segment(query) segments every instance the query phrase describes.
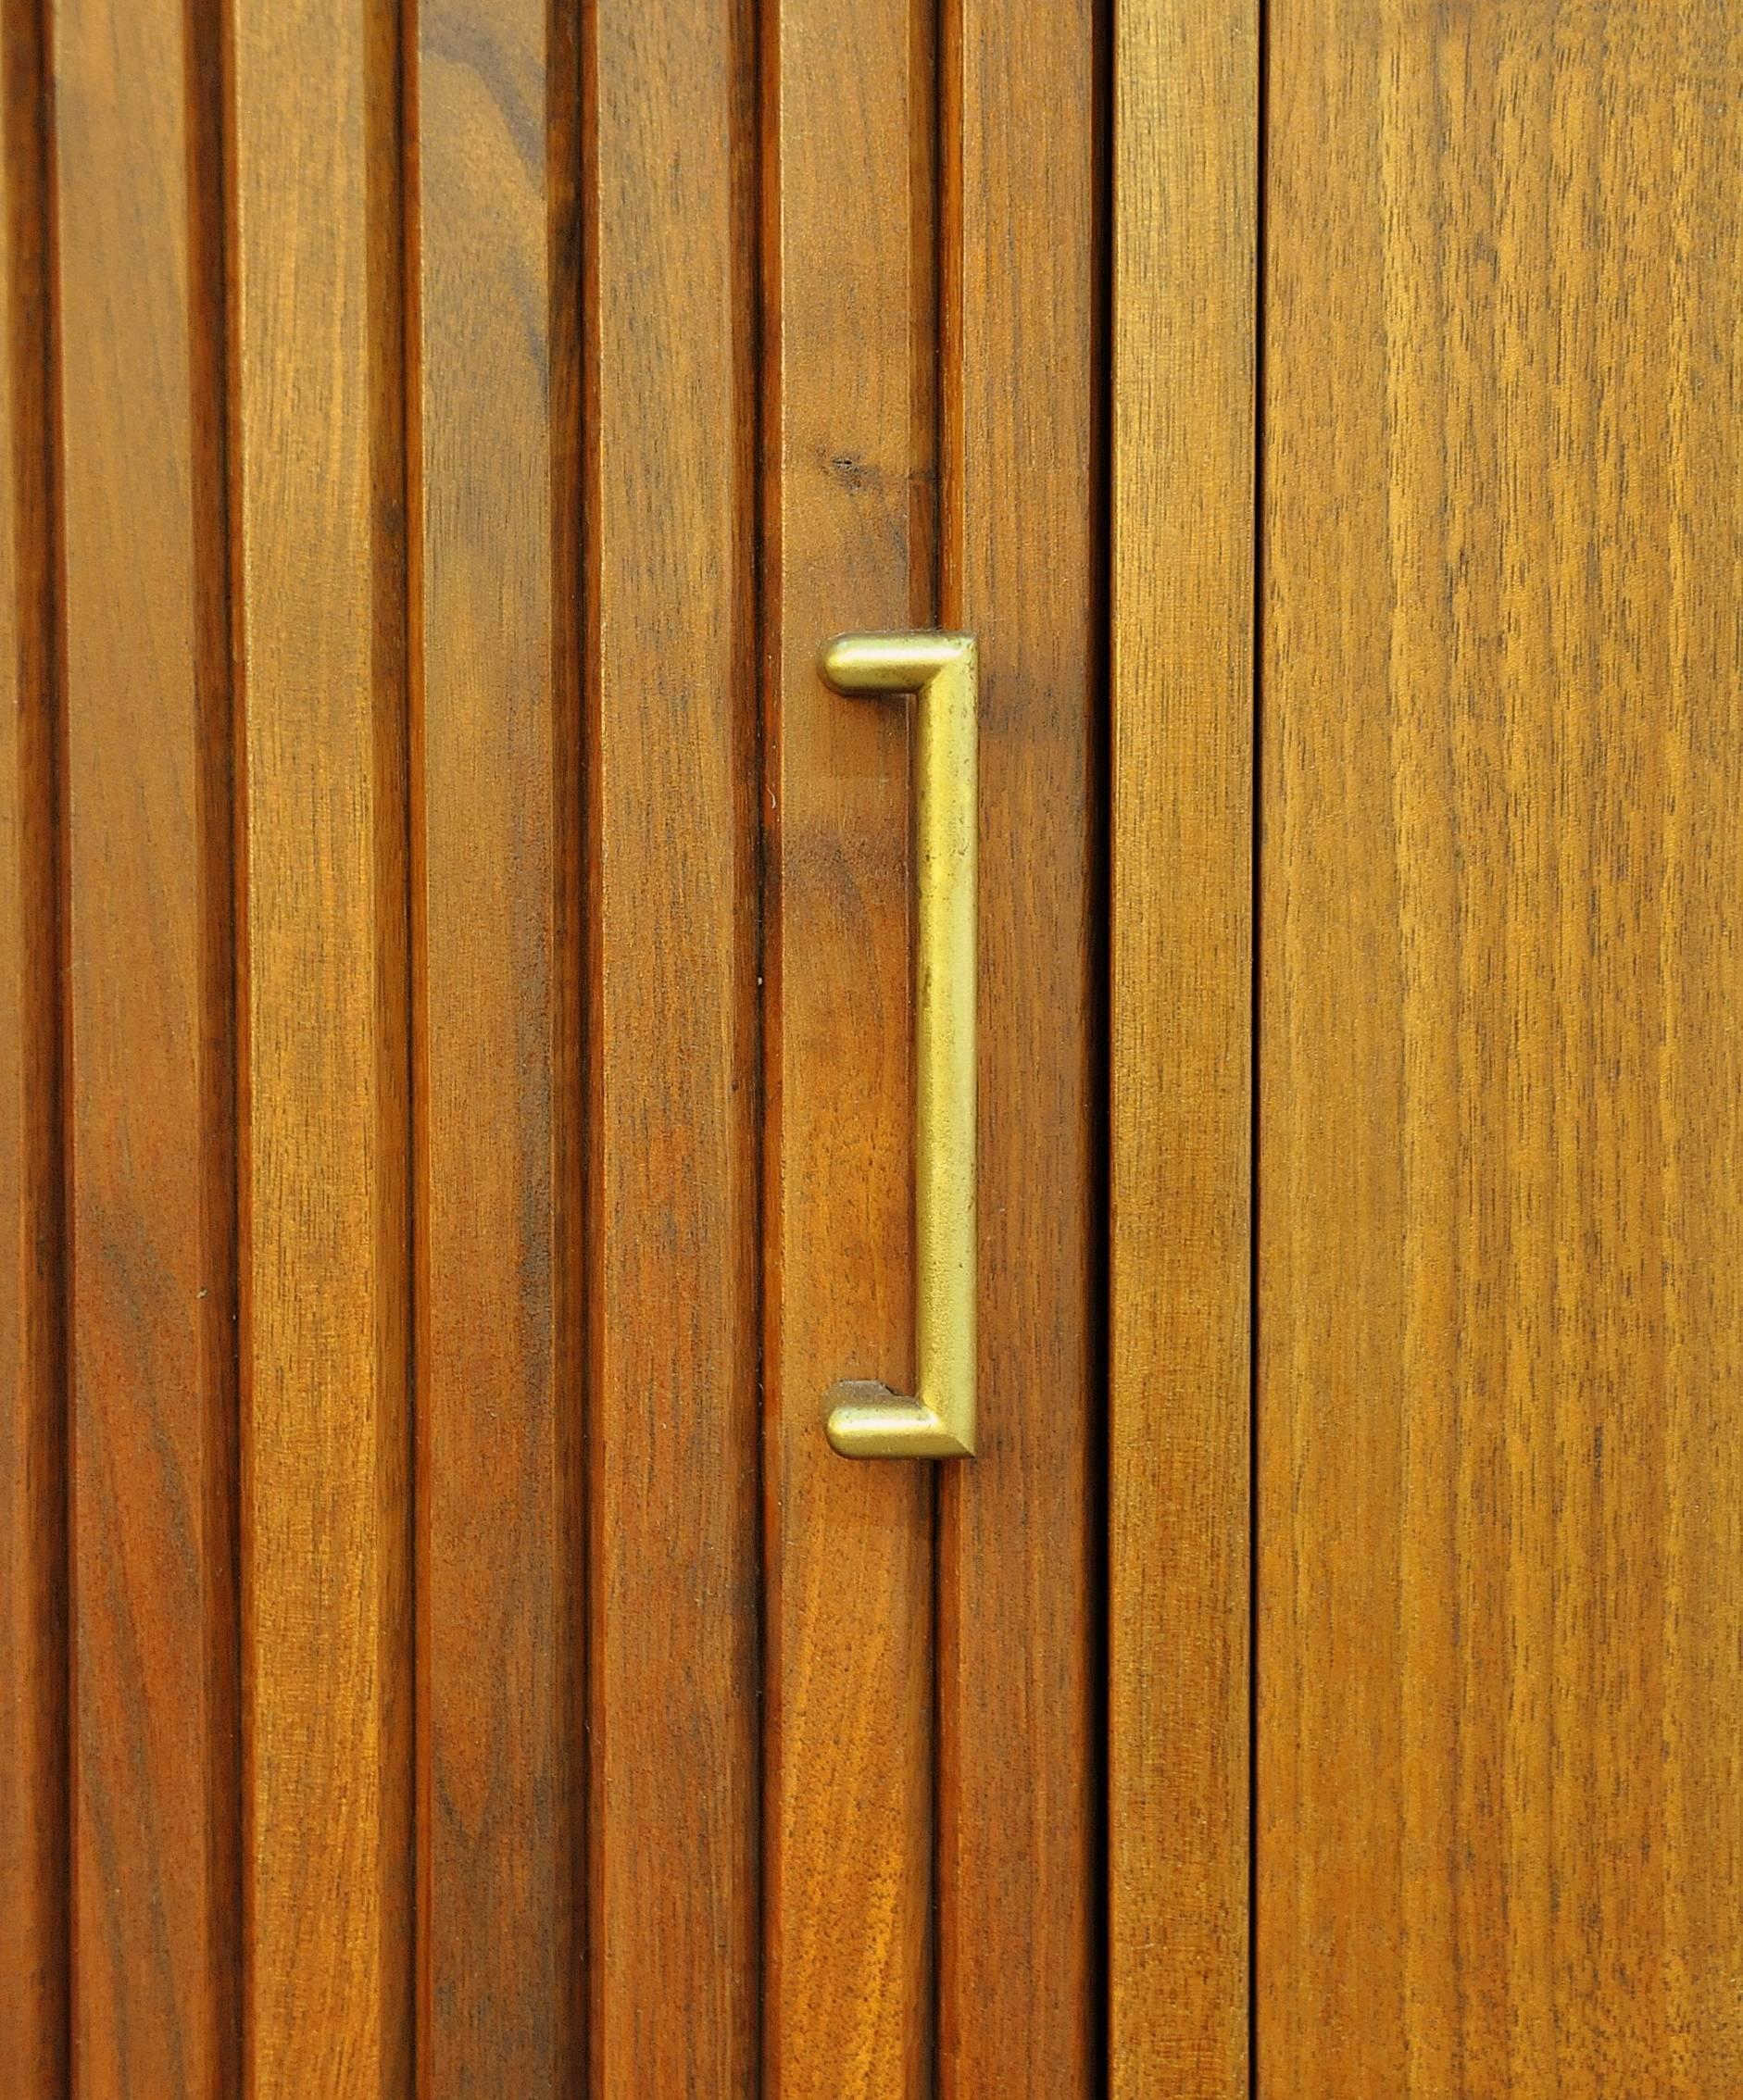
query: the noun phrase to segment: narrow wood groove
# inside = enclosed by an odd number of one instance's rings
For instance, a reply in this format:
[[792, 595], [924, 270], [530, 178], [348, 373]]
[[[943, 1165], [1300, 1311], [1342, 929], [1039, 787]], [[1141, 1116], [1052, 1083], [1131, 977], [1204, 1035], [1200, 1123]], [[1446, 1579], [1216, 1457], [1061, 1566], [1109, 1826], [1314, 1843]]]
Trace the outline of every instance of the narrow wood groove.
[[558, 1651], [556, 1742], [558, 1800], [556, 1819], [558, 1996], [555, 2092], [572, 2100], [588, 2094], [587, 2004], [592, 1949], [587, 1931], [586, 1557], [585, 1218], [587, 1131], [584, 1069], [586, 954], [583, 686], [584, 579], [583, 549], [583, 297], [584, 198], [582, 142], [583, 15], [593, 0], [548, 0], [546, 25], [550, 412], [551, 681], [553, 726], [550, 763], [555, 889], [552, 922], [552, 1381], [559, 1556], [552, 1576]]
[[212, 1544], [204, 1572], [203, 1622], [208, 1707], [206, 1746], [207, 2056], [211, 2100], [226, 2100], [240, 2088], [243, 1986], [240, 1528], [238, 1051], [235, 733], [231, 605], [230, 457], [231, 330], [226, 238], [225, 81], [221, 10], [183, 0], [183, 49], [187, 67], [190, 344], [188, 412], [194, 444], [192, 475], [199, 968], [201, 1016], [199, 1134], [203, 1163], [200, 1232], [206, 1250], [202, 1336], [204, 1529]]
[[1112, 1456], [1112, 1269], [1111, 1194], [1113, 1172], [1112, 1060], [1114, 837], [1113, 606], [1115, 251], [1117, 207], [1112, 119], [1117, 73], [1119, 14], [1115, 0], [1092, 0], [1095, 44], [1093, 216], [1095, 341], [1090, 361], [1093, 379], [1092, 656], [1091, 688], [1097, 711], [1091, 770], [1097, 825], [1089, 884], [1092, 1106], [1089, 1140], [1090, 1208], [1090, 1386], [1099, 1413], [1087, 1455], [1090, 1545], [1088, 1760], [1092, 1799], [1088, 1832], [1093, 1894], [1088, 1965], [1091, 2014], [1087, 2085], [1092, 2100], [1110, 2100], [1112, 2091], [1110, 1845], [1113, 1632], [1110, 1494]]
[[597, 1539], [603, 1512], [595, 1481], [593, 1455], [603, 1432], [603, 1331], [596, 1302], [605, 1266], [606, 1197], [601, 1136], [606, 1127], [603, 1047], [593, 1019], [600, 1009], [603, 975], [601, 725], [595, 701], [602, 598], [601, 258], [598, 74], [601, 0], [578, 0], [579, 296], [577, 315], [580, 371], [577, 547], [581, 583], [578, 650], [580, 808], [580, 1026], [577, 1044], [582, 1092], [581, 1330], [582, 1397], [577, 1479], [581, 1580], [578, 1703], [582, 1726], [583, 1801], [578, 1881], [584, 1906], [579, 1929], [585, 1950], [582, 2028], [585, 2047], [579, 2085], [588, 2100], [600, 2100], [608, 2092], [603, 2018], [608, 1994], [603, 1958], [601, 1874], [604, 1781], [596, 1719], [601, 1677]]
[[368, 327], [372, 560], [371, 713], [378, 802], [374, 831], [379, 1153], [378, 1265], [388, 1284], [376, 1302], [376, 1369], [384, 1403], [378, 1415], [378, 1522], [385, 1573], [380, 1613], [387, 1664], [381, 1694], [382, 1795], [380, 1945], [383, 2011], [379, 2075], [387, 2100], [417, 2078], [420, 1849], [417, 1807], [417, 1705], [420, 1674], [417, 1432], [421, 1410], [414, 1293], [420, 1201], [413, 1169], [416, 1111], [412, 1002], [409, 435], [419, 346], [408, 320], [408, 180], [413, 143], [408, 114], [407, 12], [418, 0], [371, 10], [364, 32], [365, 283], [370, 287]]
[[572, 553], [576, 565], [575, 628], [576, 940], [574, 953], [576, 1106], [575, 1360], [577, 1390], [572, 1506], [577, 1530], [574, 1716], [578, 1748], [575, 1845], [577, 2037], [581, 2049], [572, 2089], [586, 2100], [601, 2100], [606, 2092], [599, 2020], [606, 1995], [596, 1868], [602, 1849], [597, 1818], [604, 1786], [593, 1719], [599, 1669], [594, 1545], [600, 1519], [591, 1456], [600, 1435], [601, 1347], [593, 1297], [603, 1268], [604, 1186], [600, 1156], [603, 1094], [600, 1050], [594, 1026], [602, 967], [598, 839], [601, 819], [594, 669], [601, 606], [600, 527], [600, 202], [597, 82], [599, 0], [575, 0], [576, 103], [573, 150], [577, 187], [574, 202], [575, 491]]
[[235, 10], [228, 1], [218, 9], [213, 36], [218, 254], [208, 266], [222, 279], [221, 329], [216, 415], [222, 435], [224, 668], [228, 706], [230, 916], [229, 963], [232, 1027], [231, 1081], [233, 1189], [231, 1258], [234, 1366], [234, 1553], [237, 1755], [234, 2023], [235, 2069], [232, 2090], [244, 2100], [252, 2100], [254, 1967], [255, 1963], [253, 1724], [249, 1697], [249, 1510], [252, 1499], [249, 1394], [252, 1160], [249, 1076], [248, 756], [245, 699], [244, 486], [242, 469], [243, 360], [240, 325], [236, 32]]
[[402, 226], [400, 292], [404, 337], [405, 661], [407, 794], [409, 1313], [410, 1563], [412, 1647], [412, 2090], [418, 2100], [429, 2100], [443, 2090], [436, 2072], [436, 1875], [434, 1868], [433, 1651], [433, 1419], [436, 1403], [432, 1345], [431, 1031], [426, 593], [429, 558], [425, 458], [423, 244], [425, 215], [421, 135], [424, 120], [420, 33], [427, 8], [424, 0], [396, 0], [400, 99], [399, 161]]
[[235, 1587], [236, 1712], [234, 2068], [232, 2090], [244, 2100], [253, 2100], [255, 2050], [254, 1728], [249, 1698], [249, 1510], [252, 1499], [249, 1394], [252, 1160], [249, 1074], [250, 1051], [248, 776], [243, 468], [243, 364], [240, 314], [236, 31], [235, 8], [228, 1], [217, 8], [208, 63], [215, 69], [211, 168], [215, 169], [217, 254], [201, 249], [222, 289], [214, 414], [222, 436], [223, 600], [230, 835], [229, 968], [232, 1012], [231, 1110], [232, 1119], [231, 1279], [234, 1383], [233, 1577]]
[[739, 453], [743, 652], [739, 669], [739, 776], [745, 786], [739, 808], [741, 906], [749, 919], [747, 949], [740, 977], [745, 1045], [744, 1086], [746, 1323], [741, 1345], [752, 1368], [748, 1461], [754, 1481], [750, 1548], [752, 1641], [750, 1671], [757, 1700], [751, 1744], [748, 1965], [752, 2017], [744, 2077], [746, 2100], [760, 2100], [767, 2047], [768, 1822], [771, 1790], [764, 1705], [769, 1679], [768, 1458], [765, 1433], [769, 1306], [767, 1265], [769, 1081], [767, 979], [769, 961], [769, 797], [772, 790], [763, 689], [771, 633], [767, 600], [767, 523], [771, 506], [765, 358], [771, 323], [767, 306], [769, 53], [781, 0], [739, 0], [734, 187], [734, 310], [741, 316]]
[[1263, 928], [1263, 768], [1265, 760], [1264, 655], [1265, 425], [1269, 241], [1269, 162], [1272, 82], [1272, 0], [1256, 0], [1256, 98], [1253, 179], [1253, 506], [1251, 522], [1252, 598], [1250, 616], [1252, 747], [1248, 788], [1252, 813], [1248, 900], [1250, 933], [1248, 1048], [1249, 1081], [1247, 1418], [1248, 1530], [1247, 1540], [1248, 1686], [1247, 1711], [1248, 1803], [1244, 1834], [1247, 1882], [1247, 1908], [1243, 1944], [1248, 2088], [1258, 2098], [1260, 1988], [1259, 1944], [1260, 1775], [1260, 1424], [1261, 1181]]

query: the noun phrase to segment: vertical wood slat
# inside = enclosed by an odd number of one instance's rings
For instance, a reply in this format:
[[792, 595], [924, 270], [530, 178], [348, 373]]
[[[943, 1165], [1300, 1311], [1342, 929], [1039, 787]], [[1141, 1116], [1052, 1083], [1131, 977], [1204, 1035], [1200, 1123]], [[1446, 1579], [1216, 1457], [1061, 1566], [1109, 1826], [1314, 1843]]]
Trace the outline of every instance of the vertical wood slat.
[[575, 2090], [581, 2043], [576, 1844], [580, 1809], [579, 1235], [579, 447], [577, 9], [539, 0], [426, 0], [419, 10], [409, 125], [416, 146], [408, 249], [415, 281], [411, 722], [419, 1090], [418, 1259], [421, 2090], [555, 2095]]
[[260, 2094], [399, 2094], [409, 2089], [412, 2052], [412, 1822], [408, 1376], [408, 1105], [401, 283], [396, 23], [348, 0], [232, 0], [238, 677], [245, 725], [243, 1491], [247, 2078]]
[[671, 2093], [733, 2096], [755, 2090], [758, 2013], [757, 1081], [755, 863], [756, 719], [751, 547], [755, 425], [751, 332], [753, 23], [742, 0], [596, 0], [584, 28], [586, 754], [588, 820], [588, 1181], [590, 2089], [596, 2100]]
[[1110, 1314], [1110, 2003], [1113, 2100], [1139, 2100], [1160, 2091], [1222, 2099], [1248, 2093], [1248, 1683], [1255, 259], [1257, 244], [1258, 8], [1253, 0], [1136, 0], [1115, 10], [1113, 177]]
[[45, 80], [40, 10], [26, 0], [9, 0], [0, 16], [0, 1917], [6, 1920], [6, 1956], [0, 1963], [0, 2089], [20, 2100], [57, 2100], [69, 2088], [65, 1360], [64, 1356], [59, 864], [60, 740], [54, 623]]
[[1743, 1059], [1736, 1019], [1743, 995], [1743, 704], [1737, 673], [1743, 620], [1743, 20], [1722, 0], [1532, 9], [1274, 4], [1268, 178], [1259, 1419], [1260, 1509], [1257, 2074], [1295, 2093], [1721, 2094], [1743, 2090], [1736, 1957], [1743, 1930]]
[[221, 435], [222, 308], [218, 280], [216, 41], [173, 0], [119, 8], [102, 0], [59, 0], [54, 24], [69, 834], [72, 1436], [74, 2077], [81, 2089], [223, 2094], [234, 2090], [239, 2033], [237, 1608], [234, 1569], [235, 1393], [231, 743]]
[[1097, 1973], [1101, 1704], [1096, 1686], [1101, 1421], [1096, 1091], [1100, 994], [1093, 975], [1100, 806], [1097, 638], [1097, 38], [1089, 2], [1028, 12], [986, 0], [952, 0], [944, 116], [946, 319], [942, 623], [977, 634], [981, 667], [980, 1450], [973, 1463], [942, 1469], [939, 1585], [939, 2094], [946, 2100], [986, 2094], [1055, 2100], [1091, 2094], [1099, 2072], [1102, 2019]]
[[825, 1394], [838, 1377], [871, 1378], [912, 1392], [912, 1116], [907, 711], [900, 703], [846, 700], [824, 690], [815, 669], [820, 644], [834, 631], [930, 624], [932, 580], [916, 572], [910, 480], [933, 457], [929, 435], [916, 443], [914, 366], [937, 355], [916, 327], [931, 315], [931, 199], [910, 189], [913, 127], [933, 121], [909, 95], [918, 0], [872, 0], [846, 13], [832, 0], [783, 0], [766, 47], [767, 216], [765, 375], [769, 677], [767, 1049], [770, 1075], [766, 1344], [767, 1675], [765, 2091], [772, 2100], [871, 2100], [928, 2092], [932, 2076], [933, 1469], [923, 1465], [842, 1459], [824, 1441]]

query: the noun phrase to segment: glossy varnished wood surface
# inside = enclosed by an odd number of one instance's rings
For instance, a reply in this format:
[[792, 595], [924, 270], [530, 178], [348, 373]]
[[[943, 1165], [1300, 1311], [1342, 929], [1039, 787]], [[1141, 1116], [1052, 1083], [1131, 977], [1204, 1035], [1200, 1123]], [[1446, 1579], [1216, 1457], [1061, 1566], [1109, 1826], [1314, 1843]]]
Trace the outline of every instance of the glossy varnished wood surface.
[[[7, 1748], [0, 1785], [0, 2073], [8, 2092], [694, 2094], [1089, 2094], [1098, 2085], [1096, 1199], [1097, 49], [1085, 7], [1039, 27], [981, 5], [492, 0], [482, 6], [20, 0], [6, 12], [4, 730], [0, 749], [0, 1201], [13, 1236], [1, 1306]], [[827, 1386], [845, 1372], [912, 1381], [911, 908], [908, 710], [825, 694], [815, 653], [839, 627], [935, 625], [943, 615], [988, 633], [984, 1176], [986, 1459], [940, 1496], [935, 1468], [838, 1460], [821, 1435]]]
[[7, 1952], [0, 1963], [0, 2089], [20, 2100], [58, 2100], [69, 2079], [69, 1881], [66, 1700], [66, 1476], [59, 870], [61, 729], [54, 630], [47, 136], [44, 45], [35, 8], [13, 0], [0, 13], [0, 1904]]
[[182, 6], [64, 0], [54, 15], [68, 837], [72, 1429], [74, 2079], [79, 2090], [219, 2095], [234, 2091], [240, 2028], [237, 1668], [231, 731], [223, 488], [217, 34], [187, 30]]
[[1111, 819], [1110, 1139], [1109, 1792], [1110, 2088], [1118, 2100], [1168, 2094], [1227, 2100], [1248, 2092], [1248, 1372], [1253, 690], [1252, 589], [1259, 11], [1251, 0], [1146, 0], [1117, 11], [1114, 57], [1111, 549]]
[[387, 2095], [408, 2091], [413, 2054], [412, 1655], [408, 1379], [409, 1060], [408, 1056], [403, 436], [398, 58], [392, 20], [334, 0], [283, 10], [266, 0], [235, 0], [230, 29], [233, 205], [234, 568], [245, 821], [243, 1036], [243, 1432], [245, 2075], [261, 2094]]
[[1258, 2069], [1262, 2089], [1312, 2094], [1720, 2094], [1743, 2085], [1735, 1964], [1743, 1919], [1743, 1071], [1736, 1019], [1743, 981], [1738, 532], [1743, 25], [1726, 5], [1371, 6], [1289, 0], [1273, 6], [1266, 382], [1260, 1250]]
[[754, 387], [749, 285], [755, 175], [748, 157], [755, 57], [748, 14], [733, 0], [603, 0], [588, 14], [585, 73], [585, 468], [588, 1028], [590, 2091], [601, 2099], [753, 2091], [758, 2024], [757, 1191], [756, 705], [752, 581]]
[[972, 1463], [941, 1468], [938, 1587], [938, 2095], [1068, 2100], [1097, 2091], [1102, 2051], [1098, 1906], [1103, 1710], [1099, 1691], [1099, 1474], [1104, 1452], [1098, 1259], [1100, 1000], [1095, 931], [1100, 909], [1099, 531], [1096, 412], [1098, 356], [1097, 31], [1087, 3], [1028, 12], [988, 0], [960, 0], [943, 53], [942, 625], [976, 633], [980, 666], [979, 1450]]
[[579, 350], [576, 226], [580, 75], [574, 13], [531, 0], [459, 5], [427, 0], [419, 12], [407, 128], [415, 144], [407, 250], [412, 261], [411, 761], [417, 1076], [420, 1975], [420, 2074], [427, 2093], [552, 2095], [574, 2091], [581, 2056], [582, 1949], [577, 1937], [583, 1769], [579, 1696], [580, 1239]]
[[847, 23], [831, 0], [786, 0], [766, 47], [765, 584], [769, 675], [766, 939], [768, 1088], [766, 1398], [767, 1625], [765, 2093], [783, 2100], [915, 2100], [930, 2087], [934, 1468], [920, 1462], [842, 1459], [821, 1433], [829, 1386], [848, 1376], [912, 1392], [910, 950], [907, 712], [904, 703], [844, 699], [824, 688], [815, 668], [821, 644], [834, 631], [932, 625], [934, 589], [911, 489], [934, 458], [931, 381], [914, 371], [934, 363], [930, 157], [912, 140], [931, 113], [914, 87], [932, 77], [931, 11], [902, 0], [868, 0]]

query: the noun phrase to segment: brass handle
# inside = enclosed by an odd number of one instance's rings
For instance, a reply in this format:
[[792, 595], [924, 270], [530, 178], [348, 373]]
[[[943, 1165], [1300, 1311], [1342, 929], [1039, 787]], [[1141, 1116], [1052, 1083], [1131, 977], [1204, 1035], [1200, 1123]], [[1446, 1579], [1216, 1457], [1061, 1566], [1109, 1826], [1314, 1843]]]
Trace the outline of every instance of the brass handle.
[[915, 695], [917, 898], [916, 938], [915, 1323], [917, 1394], [904, 1396], [873, 1381], [839, 1381], [830, 1389], [827, 1433], [834, 1449], [848, 1457], [971, 1457], [975, 1451], [976, 1321], [976, 1113], [977, 656], [972, 636], [933, 632], [845, 634], [826, 644], [820, 665], [824, 681], [843, 695]]

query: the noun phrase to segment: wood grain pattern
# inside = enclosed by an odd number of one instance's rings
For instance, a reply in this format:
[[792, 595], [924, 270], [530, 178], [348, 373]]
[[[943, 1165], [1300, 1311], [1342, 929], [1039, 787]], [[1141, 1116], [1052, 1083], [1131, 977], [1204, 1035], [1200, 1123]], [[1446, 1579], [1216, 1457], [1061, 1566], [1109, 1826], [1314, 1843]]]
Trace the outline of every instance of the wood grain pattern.
[[[1092, 0], [1032, 21], [985, 0], [635, 0], [5, 1], [0, 431], [0, 1206], [15, 1236], [0, 1300], [6, 1756], [0, 1763], [0, 2086], [23, 2094], [734, 2095], [1088, 2094], [1098, 2087], [1096, 1198], [1098, 63]], [[912, 1379], [912, 877], [907, 711], [824, 694], [814, 665], [831, 631], [973, 625], [985, 642], [984, 1457], [959, 1473], [838, 1460], [822, 1439], [824, 1394], [840, 1374]], [[64, 1327], [70, 1304], [76, 1383], [69, 1541]]]
[[73, 1576], [74, 2071], [82, 2090], [219, 2095], [234, 2091], [239, 2034], [238, 1766], [231, 739], [221, 431], [222, 307], [218, 296], [216, 40], [200, 51], [177, 0], [119, 9], [102, 0], [61, 0], [54, 14], [69, 831]]
[[66, 1603], [67, 1532], [61, 1058], [60, 773], [62, 748], [55, 620], [46, 98], [41, 15], [35, 6], [10, 0], [0, 15], [0, 1901], [7, 1953], [0, 1964], [0, 2090], [21, 2100], [59, 2100], [69, 2081], [69, 1869]]
[[767, 1674], [765, 2093], [781, 2100], [868, 2100], [930, 2091], [933, 2050], [931, 1953], [934, 1468], [838, 1457], [823, 1438], [826, 1392], [838, 1377], [873, 1378], [912, 1392], [910, 936], [907, 707], [831, 694], [815, 669], [820, 645], [834, 631], [932, 625], [935, 594], [914, 535], [913, 478], [931, 467], [935, 441], [915, 412], [936, 396], [914, 366], [936, 360], [935, 341], [914, 342], [933, 313], [934, 204], [911, 135], [933, 119], [910, 90], [930, 9], [906, 0], [868, 0], [846, 19], [833, 0], [786, 0], [767, 46], [766, 585], [771, 746], [767, 778], [768, 1309], [766, 1333]]
[[1248, 2092], [1248, 1372], [1253, 686], [1254, 328], [1260, 14], [1252, 0], [1147, 0], [1118, 10], [1114, 60], [1112, 457], [1110, 1333], [1110, 2079], [1116, 2100], [1164, 2093], [1226, 2100]]
[[743, 2094], [754, 2089], [758, 2021], [757, 1200], [754, 637], [749, 115], [754, 78], [750, 17], [735, 0], [597, 0], [584, 43], [586, 416], [584, 485], [589, 900], [588, 1120], [590, 2092], [599, 2100]]
[[244, 1675], [247, 1765], [245, 1884], [249, 1966], [245, 2070], [253, 2091], [278, 2095], [402, 2094], [412, 2075], [412, 1827], [409, 1546], [407, 944], [401, 276], [396, 33], [391, 18], [346, 0], [234, 0], [232, 23], [239, 672], [245, 723], [245, 923], [243, 1349]]
[[941, 1469], [938, 1589], [939, 2095], [1067, 2100], [1097, 2090], [1103, 2028], [1097, 1967], [1102, 1714], [1097, 1682], [1101, 1451], [1097, 1131], [1100, 1003], [1091, 941], [1100, 854], [1097, 431], [1097, 32], [1089, 0], [1036, 11], [959, 0], [948, 31], [943, 124], [945, 336], [942, 625], [978, 635], [981, 665], [979, 1456]]
[[577, 156], [580, 70], [572, 9], [548, 16], [545, 0], [428, 0], [420, 11], [410, 122], [418, 175], [408, 244], [417, 290], [411, 728], [419, 1056], [418, 1261], [421, 2081], [433, 2094], [570, 2093], [579, 2071], [578, 1813], [581, 1807], [579, 1671], [579, 874]]
[[1743, 22], [1722, 0], [1531, 6], [1273, 4], [1266, 386], [1260, 1456], [1259, 2079], [1298, 2094], [1716, 2094], [1743, 2085], [1735, 1963], [1743, 1920], [1743, 1063], [1735, 1019], [1743, 988], [1743, 695], [1739, 695]]

